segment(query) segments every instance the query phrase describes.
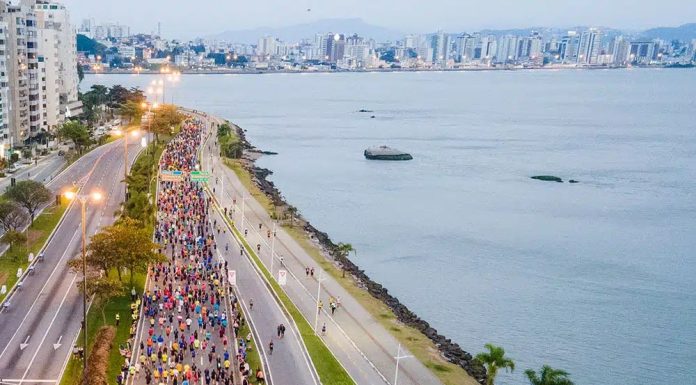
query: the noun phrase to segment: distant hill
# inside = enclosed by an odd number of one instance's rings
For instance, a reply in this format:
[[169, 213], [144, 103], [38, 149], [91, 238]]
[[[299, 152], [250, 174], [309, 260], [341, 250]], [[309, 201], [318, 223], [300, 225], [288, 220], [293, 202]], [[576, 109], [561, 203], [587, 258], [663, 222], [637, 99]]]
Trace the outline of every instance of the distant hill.
[[212, 40], [218, 40], [239, 43], [257, 43], [259, 38], [265, 36], [273, 36], [287, 42], [297, 42], [303, 39], [311, 39], [318, 33], [330, 33], [357, 34], [364, 37], [373, 38], [378, 42], [394, 41], [398, 39], [403, 38], [404, 34], [400, 32], [369, 24], [358, 18], [351, 18], [347, 19], [325, 19], [309, 23], [276, 28], [264, 27], [246, 30], [226, 31], [218, 34], [204, 37], [205, 39]]
[[76, 41], [77, 48], [76, 48], [78, 52], [84, 52], [90, 55], [103, 55], [106, 48], [105, 46], [90, 38], [86, 36], [81, 34], [77, 34], [77, 43]]
[[675, 27], [660, 27], [647, 30], [641, 33], [641, 36], [650, 39], [663, 39], [668, 41], [673, 40], [690, 41], [696, 38], [696, 23], [690, 23]]

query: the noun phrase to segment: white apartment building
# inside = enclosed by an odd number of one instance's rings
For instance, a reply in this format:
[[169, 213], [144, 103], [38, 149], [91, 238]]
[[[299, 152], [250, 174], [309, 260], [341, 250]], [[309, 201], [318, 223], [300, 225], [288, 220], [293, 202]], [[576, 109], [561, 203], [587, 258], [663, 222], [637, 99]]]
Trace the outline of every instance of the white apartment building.
[[8, 80], [7, 57], [7, 42], [9, 38], [8, 25], [2, 17], [4, 4], [0, 4], [0, 147], [0, 157], [4, 157], [9, 145], [8, 137], [9, 119]]
[[44, 0], [21, 0], [17, 5], [10, 4], [6, 1], [0, 0], [0, 35], [2, 42], [0, 46], [0, 90], [2, 123], [0, 123], [0, 138], [3, 148], [2, 155], [7, 157], [7, 151], [11, 148], [22, 146], [38, 140], [42, 135], [53, 130], [64, 121], [67, 116], [73, 116], [81, 112], [81, 105], [78, 100], [77, 85], [78, 85], [76, 43], [75, 33], [70, 24], [67, 9], [61, 4]]
[[601, 35], [599, 31], [593, 28], [583, 32], [580, 38], [577, 60], [579, 64], [598, 64], [601, 47]]

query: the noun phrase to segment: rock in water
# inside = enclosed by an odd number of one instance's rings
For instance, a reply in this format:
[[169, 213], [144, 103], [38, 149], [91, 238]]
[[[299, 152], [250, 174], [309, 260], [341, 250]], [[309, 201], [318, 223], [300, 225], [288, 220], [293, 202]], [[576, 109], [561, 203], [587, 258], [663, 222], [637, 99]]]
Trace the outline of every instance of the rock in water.
[[364, 155], [366, 159], [375, 160], [412, 160], [413, 158], [411, 155], [402, 151], [385, 146], [381, 146], [377, 147], [373, 147], [369, 148], [364, 151]]
[[540, 175], [542, 176], [532, 176], [531, 179], [535, 179], [537, 180], [554, 182], [563, 183], [563, 181], [561, 178], [554, 176], [544, 175]]

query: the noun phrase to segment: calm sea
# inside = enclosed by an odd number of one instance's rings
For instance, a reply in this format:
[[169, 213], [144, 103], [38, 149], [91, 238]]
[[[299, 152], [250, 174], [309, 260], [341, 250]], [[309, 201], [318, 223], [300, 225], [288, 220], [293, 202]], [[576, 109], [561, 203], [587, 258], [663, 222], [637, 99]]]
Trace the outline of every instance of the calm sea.
[[[696, 382], [696, 155], [696, 70], [505, 71], [501, 72], [228, 75], [184, 75], [179, 83], [166, 89], [166, 100], [226, 117], [248, 130], [248, 138], [261, 149], [277, 151], [280, 155], [264, 157], [257, 164], [275, 171], [271, 179], [317, 228], [327, 231], [335, 241], [351, 242], [357, 250], [356, 262], [423, 318], [471, 352], [479, 352], [488, 341], [502, 346], [517, 363], [517, 372], [500, 375], [498, 384], [526, 384], [522, 371], [546, 364], [568, 370], [578, 385], [690, 385]], [[388, 163], [364, 160], [362, 153], [367, 146], [385, 144], [413, 153], [414, 161]], [[155, 76], [99, 75], [85, 78], [83, 89], [94, 83], [145, 87]], [[577, 184], [542, 182], [528, 178], [542, 173], [581, 181]], [[374, 113], [357, 113], [362, 108]]]

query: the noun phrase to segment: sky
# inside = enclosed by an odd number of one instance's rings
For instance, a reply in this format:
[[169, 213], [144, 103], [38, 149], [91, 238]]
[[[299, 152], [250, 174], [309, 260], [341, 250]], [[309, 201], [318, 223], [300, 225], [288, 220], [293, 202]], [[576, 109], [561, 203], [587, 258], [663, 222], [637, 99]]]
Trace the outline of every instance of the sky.
[[324, 0], [266, 0], [256, 1], [224, 0], [59, 0], [70, 8], [72, 22], [77, 25], [84, 18], [93, 18], [98, 22], [116, 22], [129, 25], [133, 33], [140, 32], [147, 33], [156, 31], [157, 21], [161, 22], [163, 36], [171, 38], [190, 38], [214, 34], [228, 30], [239, 30], [263, 27], [277, 27], [307, 23], [321, 19], [358, 17], [369, 23], [406, 33], [421, 33], [443, 30], [449, 32], [474, 31], [487, 28], [518, 28], [538, 26], [552, 27], [589, 26], [602, 26], [633, 30], [640, 30], [658, 26], [675, 26], [696, 21], [696, 0], [497, 0]]

